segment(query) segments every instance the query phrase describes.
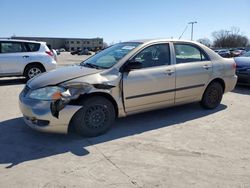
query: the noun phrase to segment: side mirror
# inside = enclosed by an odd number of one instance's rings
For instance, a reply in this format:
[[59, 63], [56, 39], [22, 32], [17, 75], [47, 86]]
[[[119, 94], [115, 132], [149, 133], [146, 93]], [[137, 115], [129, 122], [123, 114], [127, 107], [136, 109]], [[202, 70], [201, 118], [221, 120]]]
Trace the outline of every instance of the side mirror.
[[143, 67], [141, 62], [134, 60], [129, 60], [123, 68], [124, 73], [125, 72], [129, 72], [131, 70], [135, 69], [139, 69]]

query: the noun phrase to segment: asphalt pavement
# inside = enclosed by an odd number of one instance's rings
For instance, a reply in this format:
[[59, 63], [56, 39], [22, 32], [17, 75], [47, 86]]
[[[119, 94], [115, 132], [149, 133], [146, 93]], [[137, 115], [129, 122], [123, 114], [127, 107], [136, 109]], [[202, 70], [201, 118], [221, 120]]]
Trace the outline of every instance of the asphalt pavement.
[[[144, 113], [119, 119], [107, 134], [93, 138], [84, 138], [72, 133], [65, 135], [51, 134], [36, 132], [25, 125], [22, 119], [22, 115], [18, 107], [18, 96], [24, 85], [24, 80], [17, 78], [0, 78], [0, 188], [7, 188], [17, 187], [24, 188], [31, 188], [42, 187], [47, 188], [82, 187], [100, 188], [109, 187], [113, 188], [126, 187], [184, 187], [199, 187], [203, 188], [220, 187], [235, 187], [239, 188], [250, 187], [250, 86], [237, 86], [234, 91], [224, 95], [221, 106], [214, 110], [205, 110], [197, 103]], [[74, 59], [74, 62], [79, 62], [83, 59]], [[68, 64], [68, 59], [64, 64]]]

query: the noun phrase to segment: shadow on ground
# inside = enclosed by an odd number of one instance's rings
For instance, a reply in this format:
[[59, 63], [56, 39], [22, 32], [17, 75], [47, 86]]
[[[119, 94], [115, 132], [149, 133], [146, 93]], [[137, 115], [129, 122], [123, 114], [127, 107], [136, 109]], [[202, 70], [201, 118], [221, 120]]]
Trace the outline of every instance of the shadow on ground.
[[41, 133], [34, 131], [25, 125], [22, 118], [11, 119], [0, 123], [0, 164], [6, 164], [6, 168], [10, 168], [23, 162], [29, 161], [64, 153], [70, 152], [78, 156], [83, 156], [89, 153], [85, 148], [88, 146], [130, 136], [144, 133], [148, 131], [162, 128], [166, 128], [169, 126], [178, 126], [180, 123], [206, 116], [213, 114], [226, 109], [226, 105], [220, 105], [217, 109], [211, 110], [205, 110], [200, 107], [199, 104], [190, 104], [187, 105], [144, 113], [124, 118], [118, 119], [115, 124], [109, 132], [101, 136], [93, 138], [83, 138], [72, 133], [67, 135], [62, 135]]
[[236, 85], [235, 89], [232, 91], [232, 92], [240, 94], [249, 95], [250, 95], [250, 85]]
[[14, 77], [16, 78], [0, 78], [0, 86], [15, 85], [25, 84], [26, 82], [25, 78], [18, 78]]

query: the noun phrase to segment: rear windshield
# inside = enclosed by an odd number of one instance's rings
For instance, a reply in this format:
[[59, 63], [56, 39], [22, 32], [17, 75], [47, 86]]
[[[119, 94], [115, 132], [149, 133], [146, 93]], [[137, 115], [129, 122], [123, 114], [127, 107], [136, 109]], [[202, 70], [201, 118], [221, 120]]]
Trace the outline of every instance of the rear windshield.
[[25, 43], [27, 50], [27, 51], [32, 52], [34, 52], [39, 51], [40, 47], [40, 44], [38, 43]]

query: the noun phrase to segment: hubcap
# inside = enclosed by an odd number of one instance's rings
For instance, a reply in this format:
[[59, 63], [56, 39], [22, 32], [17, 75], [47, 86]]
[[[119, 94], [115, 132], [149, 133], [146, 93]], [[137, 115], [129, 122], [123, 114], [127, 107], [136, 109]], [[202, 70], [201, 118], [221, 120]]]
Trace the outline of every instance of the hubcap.
[[208, 94], [208, 96], [210, 103], [214, 104], [218, 102], [219, 98], [219, 96], [218, 92], [215, 88], [211, 88], [211, 89]]
[[33, 78], [35, 76], [39, 74], [41, 74], [41, 70], [39, 68], [35, 67], [34, 67], [30, 69], [28, 73], [29, 78]]
[[84, 119], [87, 126], [92, 129], [104, 127], [106, 123], [108, 120], [108, 112], [106, 107], [101, 105], [90, 106], [86, 111], [85, 117]]

